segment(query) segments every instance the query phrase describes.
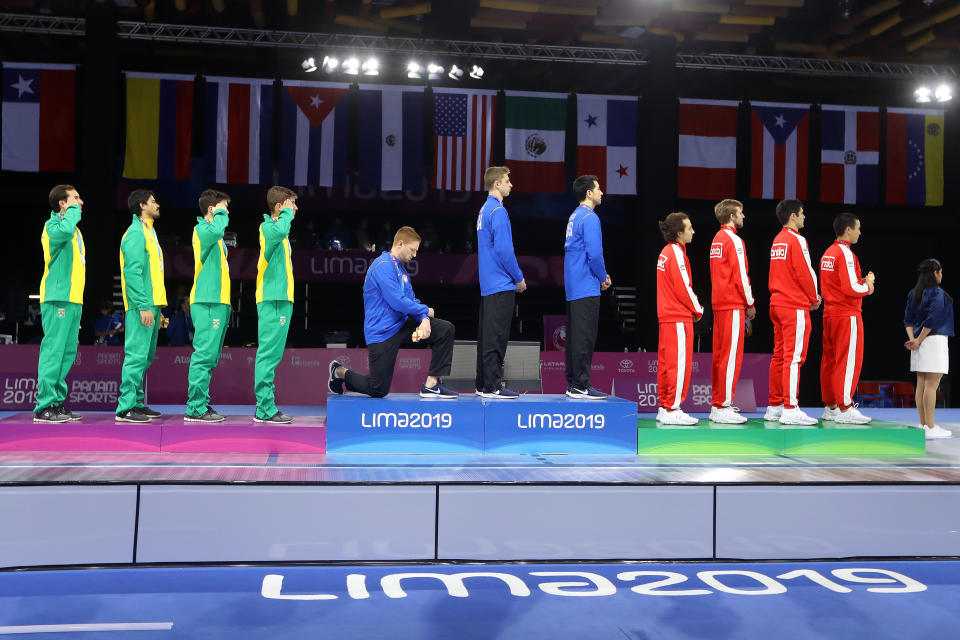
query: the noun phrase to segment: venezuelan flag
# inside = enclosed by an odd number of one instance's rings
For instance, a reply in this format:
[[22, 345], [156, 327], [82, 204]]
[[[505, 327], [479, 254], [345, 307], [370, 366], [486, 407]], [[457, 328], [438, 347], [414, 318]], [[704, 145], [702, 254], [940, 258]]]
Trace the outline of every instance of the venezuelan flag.
[[133, 179], [189, 179], [192, 133], [194, 82], [194, 76], [167, 74], [150, 74], [126, 72], [126, 139], [123, 177]]
[[944, 110], [889, 108], [887, 112], [887, 151], [886, 200], [888, 204], [943, 206], [944, 164]]

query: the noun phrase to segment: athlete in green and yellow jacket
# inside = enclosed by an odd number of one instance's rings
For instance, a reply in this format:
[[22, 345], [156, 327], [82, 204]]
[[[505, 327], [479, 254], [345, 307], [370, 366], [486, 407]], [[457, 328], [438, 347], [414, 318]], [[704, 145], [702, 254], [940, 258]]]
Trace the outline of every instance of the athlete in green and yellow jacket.
[[120, 259], [122, 289], [126, 323], [123, 367], [116, 421], [142, 423], [160, 415], [144, 404], [144, 382], [146, 371], [155, 357], [158, 333], [161, 323], [160, 309], [167, 304], [164, 283], [164, 271], [163, 256], [153, 224], [159, 216], [159, 206], [153, 192], [148, 190], [136, 190], [128, 197], [128, 205], [133, 216], [131, 224], [121, 240]]
[[229, 220], [228, 206], [231, 200], [227, 194], [216, 190], [208, 189], [199, 196], [199, 206], [203, 216], [198, 218], [193, 232], [192, 241], [195, 269], [194, 281], [190, 296], [191, 314], [195, 330], [193, 342], [194, 351], [191, 357], [188, 378], [188, 401], [184, 420], [188, 422], [220, 422], [226, 418], [210, 408], [210, 386], [212, 371], [218, 364], [230, 317], [230, 279], [226, 245], [222, 239]]
[[275, 186], [268, 189], [267, 200], [271, 215], [265, 215], [259, 231], [260, 254], [257, 267], [256, 296], [258, 316], [258, 345], [255, 364], [255, 393], [257, 404], [255, 422], [288, 423], [293, 419], [278, 410], [275, 403], [275, 371], [282, 358], [291, 318], [294, 297], [293, 290], [294, 285], [289, 236], [292, 221], [297, 210], [295, 193], [288, 188]]
[[79, 415], [73, 414], [63, 406], [68, 392], [66, 377], [76, 357], [85, 281], [85, 245], [77, 225], [81, 218], [82, 200], [76, 188], [70, 185], [57, 185], [50, 191], [49, 202], [52, 210], [41, 235], [44, 261], [44, 271], [40, 286], [41, 319], [44, 335], [41, 344], [38, 365], [37, 398], [34, 413], [34, 422], [63, 422], [80, 419]]

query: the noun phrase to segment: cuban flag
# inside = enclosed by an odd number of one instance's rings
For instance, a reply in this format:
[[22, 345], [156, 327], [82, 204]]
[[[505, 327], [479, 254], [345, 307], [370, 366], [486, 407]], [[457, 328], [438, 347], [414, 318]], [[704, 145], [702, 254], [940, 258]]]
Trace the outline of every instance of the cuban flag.
[[339, 83], [284, 80], [281, 103], [281, 152], [279, 170], [281, 183], [299, 186], [343, 186], [346, 180], [346, 161], [348, 126], [348, 104], [345, 98], [349, 89], [349, 83]]
[[879, 199], [879, 109], [875, 107], [822, 105], [821, 200], [825, 202], [852, 204], [877, 204]]
[[596, 175], [600, 180], [601, 190], [611, 194], [636, 194], [637, 128], [638, 97], [577, 94], [577, 113], [578, 175]]
[[69, 172], [74, 170], [76, 85], [76, 65], [64, 65], [4, 62], [2, 76], [2, 149], [0, 166], [3, 170], [30, 172], [53, 171]]
[[358, 182], [361, 188], [385, 190], [418, 190], [424, 188], [424, 87], [406, 86], [366, 85], [359, 88], [358, 107], [361, 125], [358, 132], [359, 171]]
[[240, 184], [259, 184], [272, 182], [272, 140], [273, 80], [263, 79], [216, 77], [206, 77], [206, 151], [208, 180], [219, 183]]
[[751, 107], [751, 197], [767, 199], [805, 199], [807, 194], [808, 154], [809, 104], [775, 103], [754, 102]]

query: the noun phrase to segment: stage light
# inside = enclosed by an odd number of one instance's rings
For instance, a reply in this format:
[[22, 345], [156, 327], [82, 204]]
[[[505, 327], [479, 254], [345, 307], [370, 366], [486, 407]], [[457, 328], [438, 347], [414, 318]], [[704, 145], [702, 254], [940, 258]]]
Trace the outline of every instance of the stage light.
[[422, 77], [421, 72], [422, 68], [418, 62], [414, 61], [410, 61], [407, 66], [407, 78], [418, 79]]
[[322, 63], [322, 67], [325, 72], [330, 73], [337, 69], [339, 65], [339, 60], [335, 57], [329, 56], [325, 56]]
[[355, 57], [351, 57], [342, 62], [342, 68], [345, 74], [356, 75], [359, 73], [360, 64], [359, 60]]
[[379, 61], [375, 58], [369, 58], [365, 61], [364, 61], [361, 68], [363, 72], [363, 75], [370, 76], [374, 76], [379, 75]]
[[478, 80], [482, 79], [484, 72], [483, 68], [477, 65], [473, 65], [469, 74], [469, 77]]
[[919, 86], [914, 92], [915, 101], [919, 103], [926, 103], [931, 101], [931, 91], [928, 87], [924, 86]]
[[450, 79], [459, 81], [462, 77], [464, 72], [456, 65], [452, 65], [447, 75]]
[[304, 60], [301, 64], [302, 69], [306, 72], [314, 72], [318, 69], [314, 58], [311, 57]]
[[952, 89], [949, 85], [945, 84], [940, 84], [936, 89], [934, 95], [938, 103], [939, 102], [946, 102], [952, 100]]

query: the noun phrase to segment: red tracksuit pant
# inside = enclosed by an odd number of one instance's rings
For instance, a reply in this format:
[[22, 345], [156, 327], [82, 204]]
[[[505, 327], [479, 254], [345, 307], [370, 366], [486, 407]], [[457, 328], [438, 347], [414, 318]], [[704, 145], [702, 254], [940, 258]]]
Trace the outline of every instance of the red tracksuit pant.
[[795, 309], [777, 306], [770, 306], [770, 315], [774, 329], [774, 349], [770, 367], [769, 392], [769, 407], [782, 405], [786, 408], [795, 408], [798, 404], [798, 391], [800, 370], [806, 358], [809, 338], [811, 332], [809, 311], [805, 309]]
[[660, 322], [659, 327], [657, 379], [658, 383], [659, 406], [672, 410], [679, 409], [686, 397], [691, 377], [693, 349], [693, 322]]
[[861, 314], [839, 317], [825, 317], [823, 331], [823, 355], [821, 367], [821, 384], [823, 403], [828, 406], [836, 405], [845, 410], [853, 405], [853, 396], [860, 377], [863, 352], [863, 326]]
[[730, 407], [734, 401], [736, 385], [739, 379], [742, 362], [745, 321], [745, 312], [743, 309], [715, 310], [713, 328], [712, 395], [712, 407]]

